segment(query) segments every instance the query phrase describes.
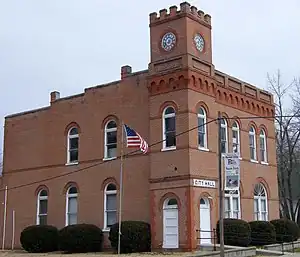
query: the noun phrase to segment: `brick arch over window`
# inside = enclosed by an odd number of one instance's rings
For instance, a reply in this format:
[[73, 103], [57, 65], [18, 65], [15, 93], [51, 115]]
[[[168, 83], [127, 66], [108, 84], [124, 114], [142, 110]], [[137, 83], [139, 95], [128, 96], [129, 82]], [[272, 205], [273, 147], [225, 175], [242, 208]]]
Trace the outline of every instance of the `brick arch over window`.
[[114, 177], [109, 177], [107, 178], [102, 182], [101, 187], [101, 191], [104, 191], [108, 184], [112, 183], [112, 184], [116, 185], [117, 190], [119, 190], [119, 185]]
[[238, 125], [239, 126], [239, 130], [242, 130], [243, 129], [241, 120], [238, 118], [240, 117], [234, 116], [232, 118], [228, 120], [228, 125], [231, 129], [233, 125], [236, 121]]
[[260, 133], [260, 132], [263, 128], [266, 138], [268, 137], [268, 131], [265, 125], [263, 124], [261, 124], [258, 128], [258, 133]]
[[63, 190], [63, 194], [65, 195], [71, 186], [72, 187], [76, 187], [77, 189], [77, 193], [80, 193], [79, 186], [76, 182], [72, 181], [68, 182], [64, 187]]
[[161, 105], [159, 109], [159, 114], [157, 115], [162, 116], [164, 111], [166, 107], [170, 106], [173, 107], [176, 113], [178, 112], [178, 106], [176, 102], [174, 101], [167, 101], [165, 102]]
[[255, 133], [257, 136], [258, 132], [258, 128], [255, 122], [251, 120], [252, 121], [249, 121], [247, 128], [247, 132], [249, 132], [250, 128], [253, 126], [255, 130]]
[[119, 126], [119, 118], [115, 115], [109, 115], [105, 117], [102, 122], [101, 127], [103, 129], [105, 129], [105, 127], [108, 121], [113, 120], [116, 122], [117, 126]]
[[168, 199], [174, 199], [172, 198], [176, 199], [178, 208], [179, 211], [181, 208], [181, 204], [180, 199], [176, 194], [172, 192], [169, 192], [167, 193], [161, 197], [159, 204], [159, 209], [162, 210], [164, 206], [165, 201]]
[[81, 133], [81, 129], [78, 123], [74, 122], [72, 122], [68, 124], [65, 128], [64, 135], [67, 136], [68, 136], [69, 130], [74, 127], [76, 127], [78, 130], [79, 135]]
[[267, 197], [269, 200], [270, 196], [270, 188], [268, 184], [264, 178], [262, 177], [257, 177], [254, 184], [253, 184], [252, 188], [252, 192], [254, 192], [255, 185], [260, 183], [261, 184], [263, 185], [265, 190], [266, 190]]
[[211, 194], [210, 194], [207, 192], [202, 192], [198, 198], [197, 196], [197, 209], [200, 210], [200, 201], [202, 198], [206, 198], [209, 202], [210, 208], [212, 208], [214, 206], [213, 201]]
[[47, 192], [48, 197], [49, 195], [50, 190], [49, 189], [46, 185], [42, 184], [44, 185], [39, 185], [36, 189], [34, 193], [35, 197], [39, 195], [37, 194], [39, 194], [41, 190], [46, 190]]
[[198, 114], [199, 109], [202, 108], [204, 109], [207, 117], [209, 117], [210, 113], [209, 115], [209, 110], [208, 106], [205, 102], [201, 101], [199, 101], [196, 105], [194, 111], [194, 112]]

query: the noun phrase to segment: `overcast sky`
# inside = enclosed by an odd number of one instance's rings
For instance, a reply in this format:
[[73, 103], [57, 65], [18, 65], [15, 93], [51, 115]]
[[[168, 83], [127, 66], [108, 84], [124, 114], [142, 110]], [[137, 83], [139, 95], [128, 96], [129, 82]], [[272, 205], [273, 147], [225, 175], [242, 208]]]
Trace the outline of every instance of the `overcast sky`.
[[[178, 4], [182, 1], [170, 0], [153, 0], [149, 1], [133, 0], [80, 0], [0, 0], [0, 116], [1, 120], [0, 139], [0, 152], [2, 152], [3, 124], [6, 115], [49, 105], [49, 93], [54, 90], [60, 91], [62, 97], [80, 93], [87, 87], [119, 79], [121, 65], [130, 64], [134, 71], [146, 69], [149, 62], [149, 13]], [[300, 17], [300, 0], [281, 1], [277, 0], [195, 0], [189, 2], [212, 16], [213, 34], [213, 61], [216, 68], [262, 88], [266, 88], [266, 74], [281, 69], [285, 80], [289, 82], [295, 76], [300, 76]]]

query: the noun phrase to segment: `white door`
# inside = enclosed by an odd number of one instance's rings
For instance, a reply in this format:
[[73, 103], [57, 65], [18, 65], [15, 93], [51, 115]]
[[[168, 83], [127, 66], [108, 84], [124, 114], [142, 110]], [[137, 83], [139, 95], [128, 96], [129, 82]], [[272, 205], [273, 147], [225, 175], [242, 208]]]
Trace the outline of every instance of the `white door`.
[[206, 244], [211, 244], [211, 239], [212, 235], [211, 230], [210, 211], [210, 205], [208, 199], [201, 198], [200, 203], [200, 243], [201, 245]]
[[178, 211], [178, 207], [176, 199], [167, 199], [164, 204], [163, 215], [163, 248], [178, 248], [179, 246], [179, 240]]

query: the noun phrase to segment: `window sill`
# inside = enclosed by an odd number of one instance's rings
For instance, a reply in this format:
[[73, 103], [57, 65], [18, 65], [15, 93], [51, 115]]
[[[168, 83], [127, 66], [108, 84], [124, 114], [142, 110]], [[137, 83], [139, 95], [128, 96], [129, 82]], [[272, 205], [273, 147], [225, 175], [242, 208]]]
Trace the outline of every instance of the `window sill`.
[[107, 161], [117, 159], [117, 157], [107, 157], [103, 158], [103, 161]]
[[78, 160], [77, 162], [69, 162], [65, 164], [66, 166], [77, 165], [79, 164]]
[[176, 150], [176, 146], [172, 146], [174, 147], [169, 147], [163, 148], [161, 149], [162, 153], [164, 151], [169, 151]]
[[209, 152], [210, 150], [208, 148], [202, 147], [198, 147], [198, 150], [203, 151]]
[[109, 232], [110, 230], [110, 228], [103, 228], [102, 231], [105, 232]]
[[260, 163], [263, 165], [269, 165], [269, 163], [261, 161]]
[[256, 160], [250, 159], [250, 162], [254, 163], [258, 163], [258, 161]]

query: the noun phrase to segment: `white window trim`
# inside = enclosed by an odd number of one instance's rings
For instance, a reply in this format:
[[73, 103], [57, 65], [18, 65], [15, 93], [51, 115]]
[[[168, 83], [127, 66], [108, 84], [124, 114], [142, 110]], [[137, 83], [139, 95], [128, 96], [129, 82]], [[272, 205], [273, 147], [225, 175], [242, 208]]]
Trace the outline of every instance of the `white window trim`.
[[[176, 146], [177, 142], [176, 142], [175, 146], [171, 146], [167, 147], [166, 144], [165, 126], [165, 119], [168, 118], [175, 117], [175, 132], [176, 130], [176, 112], [174, 107], [172, 106], [168, 106], [164, 109], [163, 113], [162, 118], [163, 138], [163, 148], [160, 150], [163, 151], [176, 150]], [[174, 113], [169, 114], [165, 114], [166, 110], [170, 107], [173, 108], [174, 112]]]
[[[267, 154], [267, 142], [266, 142], [267, 140], [265, 131], [262, 129], [260, 133], [260, 136], [259, 135], [260, 140], [263, 139], [264, 141], [264, 160], [261, 160], [261, 164], [268, 165]], [[263, 134], [261, 134], [262, 131]], [[261, 148], [260, 151], [261, 153]]]
[[[72, 193], [70, 194], [69, 192], [71, 188], [76, 187], [74, 186], [70, 186], [67, 191], [66, 196], [66, 204], [65, 221], [65, 225], [68, 226], [69, 224], [69, 210], [68, 212], [69, 208], [69, 199], [72, 198], [76, 198], [77, 204], [78, 207], [78, 189], [76, 188], [77, 189], [77, 193]], [[77, 208], [76, 213], [77, 219], [78, 217], [78, 210]]]
[[[77, 161], [72, 161], [71, 163], [70, 158], [70, 139], [75, 138], [79, 138], [79, 134], [78, 133], [74, 135], [70, 135], [71, 130], [74, 128], [79, 129], [76, 127], [71, 127], [68, 132], [67, 141], [67, 161], [66, 165], [75, 165], [79, 163], [78, 159]], [[79, 155], [79, 142], [78, 144], [78, 157]]]
[[[254, 200], [259, 200], [257, 201], [258, 203], [257, 207], [258, 209], [258, 221], [263, 220], [262, 217], [263, 216], [262, 213], [261, 204], [262, 206], [261, 201], [264, 200], [265, 200], [266, 208], [266, 212], [265, 210], [266, 216], [266, 221], [268, 221], [269, 220], [268, 213], [269, 215], [268, 210], [268, 199], [266, 190], [264, 186], [260, 183], [259, 185], [263, 188], [265, 195], [266, 196], [263, 196], [259, 195], [261, 196], [254, 195]], [[256, 211], [254, 208], [254, 220], [256, 220], [256, 215], [255, 211]]]
[[[115, 195], [116, 197], [116, 201], [117, 199], [117, 190], [111, 190], [107, 191], [107, 187], [111, 184], [114, 184], [112, 183], [108, 183], [105, 188], [104, 193], [104, 209], [103, 207], [104, 213], [103, 211], [104, 215], [104, 220], [103, 227], [103, 231], [110, 231], [110, 227], [107, 227], [107, 212], [106, 207], [107, 199], [107, 195]], [[117, 213], [117, 210], [116, 211]]]
[[[117, 126], [114, 128], [109, 128], [108, 130], [107, 125], [112, 121], [114, 121], [116, 123], [114, 120], [110, 120], [106, 123], [104, 133], [104, 156], [103, 160], [112, 160], [117, 158], [117, 156], [109, 157], [106, 155], [108, 154], [107, 147], [107, 134], [108, 132], [112, 132], [117, 131]], [[117, 142], [116, 143], [117, 145]]]
[[[237, 198], [238, 200], [238, 219], [241, 219], [241, 204], [240, 193], [239, 190], [237, 194], [229, 194], [225, 193], [224, 196], [225, 197], [229, 197], [229, 201], [230, 203], [229, 202], [230, 207], [233, 207], [233, 198]], [[234, 211], [233, 213], [233, 208], [230, 208], [230, 218], [233, 218], [234, 214], [233, 216]], [[224, 216], [225, 214], [225, 208], [224, 210]]]
[[[258, 163], [257, 158], [257, 154], [256, 139], [256, 134], [254, 126], [253, 128], [252, 126], [249, 130], [249, 143], [250, 157], [250, 161], [256, 163]], [[254, 146], [253, 144], [254, 152], [254, 157], [252, 160], [251, 155], [251, 150], [250, 146], [251, 148], [250, 144], [251, 140], [250, 142], [250, 136], [254, 137], [253, 138]], [[251, 131], [252, 128], [255, 131]]]
[[225, 143], [226, 141], [225, 146], [225, 153], [222, 153], [223, 157], [227, 152], [228, 154], [228, 126], [227, 121], [223, 116], [222, 121], [223, 119], [225, 124], [221, 123], [221, 128], [225, 128], [225, 133], [226, 139]]
[[[204, 123], [204, 146], [201, 146], [198, 144], [198, 149], [201, 150], [207, 151], [208, 149], [207, 144], [208, 146], [207, 133], [207, 124], [206, 126], [207, 120], [207, 115], [205, 109], [202, 107], [200, 107], [197, 115], [197, 121], [198, 123], [199, 118], [204, 120], [203, 125]], [[200, 110], [202, 110], [204, 114], [199, 114]], [[199, 126], [197, 131], [198, 133], [198, 138], [199, 136]], [[199, 143], [199, 137], [198, 139], [198, 143]]]
[[48, 210], [46, 214], [44, 214], [40, 215], [40, 201], [43, 200], [47, 200], [47, 206], [48, 204], [48, 192], [46, 191], [47, 192], [47, 196], [42, 196], [40, 195], [43, 190], [44, 190], [46, 189], [41, 189], [38, 194], [37, 199], [37, 209], [36, 224], [39, 225], [40, 223], [40, 216], [48, 216]]
[[[238, 122], [234, 121], [234, 124], [236, 124], [236, 127], [232, 126], [232, 131], [236, 131], [237, 133], [237, 139], [238, 143], [237, 146], [238, 154], [240, 158], [241, 159], [240, 155], [241, 156], [240, 140], [240, 128]], [[233, 151], [233, 136], [232, 138], [232, 153]]]

